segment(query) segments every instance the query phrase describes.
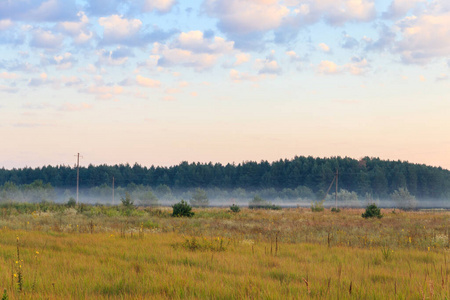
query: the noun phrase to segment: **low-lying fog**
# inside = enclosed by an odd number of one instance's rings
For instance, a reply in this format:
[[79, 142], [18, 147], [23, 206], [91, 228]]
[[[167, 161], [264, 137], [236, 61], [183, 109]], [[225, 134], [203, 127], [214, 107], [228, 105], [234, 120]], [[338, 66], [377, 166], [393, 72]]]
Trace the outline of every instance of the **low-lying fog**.
[[[151, 189], [128, 191], [120, 187], [114, 190], [114, 199], [111, 187], [108, 189], [105, 188], [83, 189], [79, 190], [79, 203], [109, 205], [117, 205], [121, 204], [121, 199], [125, 198], [127, 193], [135, 205], [146, 205], [170, 206], [182, 200], [189, 202], [195, 195], [197, 191], [193, 189], [172, 191], [168, 189], [164, 191]], [[208, 206], [217, 207], [228, 207], [234, 204], [243, 207], [247, 207], [257, 194], [267, 204], [271, 204], [282, 207], [310, 207], [313, 203], [320, 204], [321, 200], [314, 194], [298, 196], [300, 195], [291, 194], [281, 191], [270, 190], [250, 191], [242, 189], [237, 189], [228, 191], [216, 189], [208, 190], [204, 190], [207, 198]], [[383, 208], [387, 208], [406, 207], [420, 209], [435, 208], [450, 209], [450, 199], [415, 199], [407, 203], [402, 203], [388, 199], [380, 199], [369, 197], [357, 197], [355, 193], [350, 199], [343, 197], [338, 193], [338, 199], [337, 203], [338, 207], [365, 208], [369, 203], [374, 203]], [[76, 200], [76, 190], [61, 190], [57, 189], [52, 191], [35, 191], [9, 193], [4, 191], [0, 191], [0, 203], [11, 202], [34, 202], [49, 201], [57, 203], [66, 203], [72, 198]], [[334, 207], [336, 203], [334, 194], [327, 196], [322, 205], [326, 208]]]

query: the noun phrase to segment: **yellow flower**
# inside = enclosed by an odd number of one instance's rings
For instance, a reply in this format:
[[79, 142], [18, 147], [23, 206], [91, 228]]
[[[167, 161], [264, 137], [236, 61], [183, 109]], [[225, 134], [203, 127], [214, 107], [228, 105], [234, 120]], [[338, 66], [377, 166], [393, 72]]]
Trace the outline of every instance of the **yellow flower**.
[[430, 247], [428, 247], [428, 251], [430, 251]]
[[13, 274], [15, 278], [16, 276], [17, 278], [17, 274]]
[[36, 250], [36, 254], [39, 254], [38, 250], [37, 252]]

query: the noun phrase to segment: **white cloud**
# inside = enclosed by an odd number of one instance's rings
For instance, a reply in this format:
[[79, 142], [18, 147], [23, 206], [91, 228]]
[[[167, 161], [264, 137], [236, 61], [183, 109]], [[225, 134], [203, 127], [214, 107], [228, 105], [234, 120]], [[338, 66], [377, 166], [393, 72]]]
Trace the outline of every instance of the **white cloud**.
[[317, 72], [321, 74], [329, 75], [338, 74], [342, 72], [342, 68], [340, 67], [335, 63], [331, 61], [320, 61], [322, 62], [318, 65]]
[[133, 56], [133, 54], [129, 48], [125, 47], [118, 47], [114, 50], [110, 50], [110, 51], [104, 49], [100, 50], [97, 51], [97, 54], [99, 58], [97, 65], [102, 65], [117, 66], [125, 64], [128, 60], [130, 56]]
[[3, 19], [5, 20], [0, 20], [0, 31], [6, 30], [6, 29], [10, 28], [13, 24], [13, 22], [9, 19]]
[[450, 11], [434, 11], [430, 10], [421, 15], [410, 17], [406, 17], [397, 24], [402, 34], [401, 40], [396, 43], [396, 50], [400, 52], [404, 62], [408, 63], [425, 64], [429, 62], [434, 58], [441, 57], [448, 57], [450, 54], [450, 41], [449, 37], [450, 19]]
[[162, 13], [166, 13], [170, 12], [175, 3], [175, 0], [145, 0], [144, 6], [144, 10], [147, 11], [154, 11], [154, 10], [158, 11]]
[[13, 1], [0, 1], [0, 19], [8, 18], [14, 21], [53, 22], [72, 19], [76, 16], [76, 5], [75, 0], [35, 0], [31, 1], [27, 0], [15, 0]]
[[1, 73], [0, 74], [0, 79], [9, 79], [7, 80], [17, 79], [18, 77], [18, 75], [14, 73], [3, 72]]
[[288, 51], [285, 52], [288, 57], [289, 57], [291, 61], [296, 61], [300, 60], [300, 58], [296, 52], [292, 50]]
[[65, 54], [59, 55], [53, 57], [54, 61], [57, 65], [57, 68], [62, 70], [69, 69], [73, 66], [74, 60], [71, 53], [67, 52]]
[[103, 38], [102, 42], [106, 44], [114, 44], [116, 43], [121, 44], [125, 44], [130, 43], [134, 44], [138, 43], [138, 34], [142, 27], [142, 21], [138, 19], [126, 19], [121, 16], [117, 15], [112, 15], [108, 17], [103, 17], [99, 18], [99, 24], [104, 27]]
[[419, 3], [420, 4], [423, 4], [427, 2], [427, 0], [393, 0], [391, 4], [388, 9], [388, 11], [383, 14], [383, 17], [392, 19], [396, 18], [403, 17], [411, 10], [417, 7]]
[[220, 20], [218, 25], [223, 31], [240, 34], [245, 34], [253, 32], [272, 30], [281, 26], [284, 18], [289, 14], [289, 9], [279, 1], [275, 0], [206, 0], [205, 4], [207, 12], [211, 15], [215, 16]]
[[188, 32], [182, 32], [178, 37], [175, 43], [177, 47], [182, 49], [189, 50], [196, 53], [224, 53], [229, 52], [233, 50], [234, 42], [227, 41], [220, 37], [209, 38], [205, 38], [203, 32], [199, 31], [192, 31]]
[[347, 72], [353, 75], [362, 75], [366, 73], [370, 68], [368, 61], [364, 58], [356, 57], [352, 57], [351, 61], [344, 65], [339, 65], [332, 61], [325, 60], [320, 63], [317, 67], [317, 73], [325, 75], [332, 75], [339, 74]]
[[92, 31], [88, 30], [89, 20], [83, 11], [78, 13], [79, 21], [76, 22], [72, 21], [60, 22], [58, 26], [64, 32], [68, 33], [73, 39], [76, 44], [83, 44], [91, 40], [94, 35]]
[[249, 54], [243, 53], [239, 53], [235, 55], [236, 59], [234, 66], [238, 66], [249, 61], [251, 57], [251, 55]]
[[158, 65], [162, 66], [181, 65], [194, 68], [198, 71], [204, 70], [213, 67], [219, 58], [224, 55], [233, 53], [234, 42], [230, 42], [220, 37], [209, 38], [205, 38], [203, 33], [199, 31], [192, 31], [185, 33], [181, 33], [174, 42], [167, 44], [154, 43], [152, 52], [155, 57], [158, 57]]
[[97, 99], [104, 100], [108, 100], [120, 95], [124, 92], [124, 90], [122, 86], [114, 85], [116, 86], [97, 85], [93, 85], [82, 90], [80, 91], [89, 94], [95, 95]]
[[260, 80], [264, 78], [265, 76], [264, 74], [254, 75], [248, 74], [250, 73], [240, 72], [234, 69], [231, 69], [229, 73], [230, 79], [234, 81], [235, 82], [246, 81], [250, 81], [255, 82]]
[[144, 77], [140, 75], [137, 75], [136, 78], [136, 82], [140, 85], [144, 87], [147, 87], [156, 88], [161, 86], [161, 82], [157, 80], [154, 80], [150, 78]]
[[63, 42], [64, 38], [65, 37], [60, 34], [56, 34], [49, 30], [45, 30], [41, 28], [36, 28], [38, 29], [33, 30], [32, 35], [31, 46], [52, 50], [55, 50], [61, 47]]
[[354, 57], [350, 60], [352, 61], [343, 67], [354, 75], [362, 75], [366, 73], [369, 70], [370, 66], [368, 62], [365, 58]]
[[257, 59], [255, 60], [256, 66], [259, 70], [259, 74], [280, 74], [282, 70], [278, 63], [275, 60], [268, 58], [264, 60], [262, 59]]
[[218, 27], [227, 33], [234, 35], [247, 35], [252, 33], [265, 32], [285, 27], [296, 28], [305, 25], [317, 22], [322, 19], [333, 25], [342, 25], [347, 22], [352, 21], [366, 22], [375, 18], [376, 14], [374, 0], [292, 0], [288, 1], [278, 0], [206, 0], [204, 5], [208, 14], [219, 19]]
[[324, 43], [320, 43], [318, 46], [320, 50], [326, 53], [329, 53], [331, 50], [329, 46], [328, 45]]

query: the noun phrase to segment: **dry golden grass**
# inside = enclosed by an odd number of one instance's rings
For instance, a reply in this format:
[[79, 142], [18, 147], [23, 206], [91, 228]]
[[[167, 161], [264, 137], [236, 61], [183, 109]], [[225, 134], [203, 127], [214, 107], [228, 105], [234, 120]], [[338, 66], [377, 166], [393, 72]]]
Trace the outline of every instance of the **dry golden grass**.
[[[103, 214], [81, 214], [71, 210], [60, 213], [31, 213], [3, 215], [0, 221], [0, 288], [4, 288], [9, 299], [298, 299], [306, 298], [323, 299], [446, 299], [450, 298], [448, 232], [450, 216], [449, 212], [399, 212], [395, 214], [385, 210], [383, 219], [367, 220], [361, 218], [362, 210], [344, 210], [339, 213], [314, 213], [306, 209], [288, 209], [273, 211], [244, 209], [236, 215], [223, 208], [198, 209], [194, 218], [172, 218], [167, 208], [147, 210], [130, 217]], [[19, 237], [20, 263], [23, 278], [23, 290], [19, 293], [17, 273], [17, 237]]]

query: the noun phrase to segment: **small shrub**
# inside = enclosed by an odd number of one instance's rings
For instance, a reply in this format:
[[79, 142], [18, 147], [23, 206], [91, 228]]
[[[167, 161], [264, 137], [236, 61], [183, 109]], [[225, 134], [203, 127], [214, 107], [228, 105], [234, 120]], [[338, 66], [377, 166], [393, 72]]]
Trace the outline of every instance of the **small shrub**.
[[371, 204], [367, 206], [366, 210], [362, 215], [362, 217], [367, 219], [368, 218], [372, 218], [376, 217], [378, 218], [382, 218], [381, 210], [375, 205], [377, 204]]
[[255, 195], [253, 199], [249, 202], [249, 208], [252, 209], [263, 209], [276, 210], [280, 210], [281, 208], [282, 207], [273, 204], [263, 199], [258, 195]]
[[127, 191], [125, 194], [125, 198], [122, 197], [121, 200], [122, 204], [125, 208], [130, 209], [134, 208], [134, 203], [131, 198], [130, 194]]
[[240, 211], [240, 207], [238, 205], [234, 204], [231, 206], [230, 205], [230, 210], [235, 213], [241, 212]]
[[324, 207], [323, 204], [324, 200], [320, 201], [313, 202], [311, 205], [311, 208], [312, 212], [320, 212], [324, 211]]
[[76, 205], [76, 200], [72, 197], [71, 196], [67, 203], [67, 207], [72, 208], [74, 208]]
[[209, 204], [209, 202], [206, 191], [200, 188], [197, 188], [194, 193], [191, 199], [190, 200], [191, 205], [195, 207], [207, 207]]
[[331, 212], [338, 213], [341, 211], [340, 208], [333, 207], [332, 209], [331, 207]]
[[192, 209], [192, 208], [188, 203], [183, 200], [180, 201], [182, 202], [177, 203], [172, 206], [173, 210], [172, 216], [175, 217], [192, 217], [194, 214], [195, 213], [191, 211]]

